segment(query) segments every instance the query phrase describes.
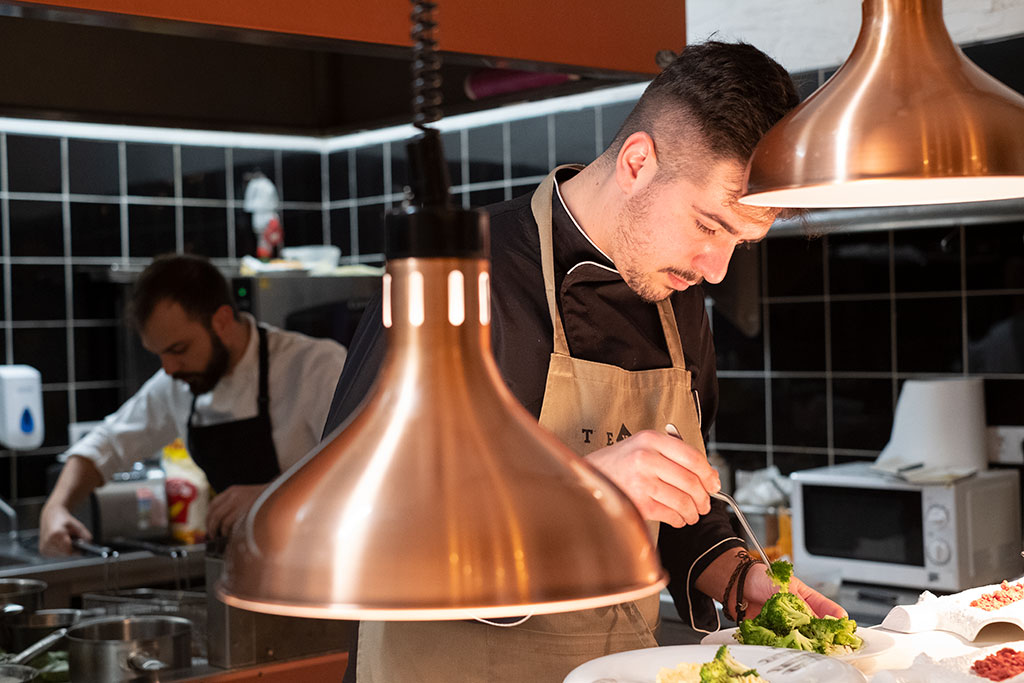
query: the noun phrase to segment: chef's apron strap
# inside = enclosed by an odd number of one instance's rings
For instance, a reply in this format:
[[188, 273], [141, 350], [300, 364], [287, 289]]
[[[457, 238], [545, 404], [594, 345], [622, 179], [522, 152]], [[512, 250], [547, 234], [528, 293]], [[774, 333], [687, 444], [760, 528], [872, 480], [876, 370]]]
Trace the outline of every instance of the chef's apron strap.
[[560, 170], [568, 168], [579, 170], [584, 166], [571, 164], [557, 167], [547, 175], [532, 196], [531, 207], [537, 224], [540, 241], [541, 263], [547, 301], [554, 332], [553, 350], [555, 354], [570, 355], [556, 300], [553, 255], [552, 226], [552, 205], [554, 190], [555, 176]]
[[619, 605], [627, 617], [635, 632], [642, 648], [649, 648], [659, 646], [653, 633], [653, 627], [647, 623], [635, 601], [628, 601]]
[[267, 339], [267, 330], [261, 325], [257, 324], [257, 329], [259, 337], [258, 358], [259, 375], [258, 386], [258, 395], [257, 400], [258, 414], [262, 417], [269, 417], [269, 363], [268, 359], [269, 355]]
[[670, 298], [666, 298], [656, 304], [673, 367], [685, 369], [686, 365], [678, 326]]

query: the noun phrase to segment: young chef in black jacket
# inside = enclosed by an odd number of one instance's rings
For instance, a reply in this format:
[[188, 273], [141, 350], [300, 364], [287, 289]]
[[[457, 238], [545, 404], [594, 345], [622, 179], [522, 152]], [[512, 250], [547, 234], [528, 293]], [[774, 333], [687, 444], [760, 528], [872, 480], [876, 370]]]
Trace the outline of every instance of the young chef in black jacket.
[[[715, 354], [700, 282], [721, 282], [735, 247], [762, 240], [779, 211], [737, 205], [745, 165], [760, 137], [798, 101], [791, 79], [779, 65], [751, 46], [713, 42], [689, 47], [651, 83], [607, 151], [587, 166], [557, 168], [534, 193], [489, 207], [492, 251], [492, 337], [496, 360], [511, 391], [542, 423], [621, 487], [658, 531], [658, 550], [670, 577], [669, 589], [684, 620], [700, 631], [718, 628], [712, 597], [722, 601], [729, 614], [755, 614], [774, 591], [761, 565], [751, 566], [721, 504], [708, 498], [721, 485], [702, 448], [717, 409]], [[346, 681], [559, 681], [578, 664], [611, 652], [654, 645], [659, 601], [653, 598], [610, 608], [528, 618], [521, 626], [500, 628], [475, 622], [363, 622]], [[351, 349], [353, 360], [343, 373], [327, 424], [328, 431], [344, 422], [366, 393], [382, 357], [384, 339], [379, 315], [369, 314]], [[845, 615], [839, 606], [795, 579], [792, 585], [818, 614]], [[684, 441], [665, 435], [665, 423], [674, 422]]]
[[346, 358], [346, 348], [331, 339], [318, 339], [256, 323], [252, 316], [237, 311], [229, 285], [214, 265], [198, 255], [160, 256], [143, 271], [133, 289], [129, 313], [145, 347], [159, 357], [162, 367], [137, 393], [93, 431], [68, 449], [69, 458], [41, 514], [39, 546], [43, 554], [69, 554], [73, 538], [92, 539], [89, 531], [69, 511], [115, 472], [128, 470], [133, 462], [151, 457], [176, 438], [181, 438], [217, 493], [208, 510], [207, 524], [210, 535], [225, 535], [271, 480], [317, 445], [326, 416], [325, 404], [337, 381]]

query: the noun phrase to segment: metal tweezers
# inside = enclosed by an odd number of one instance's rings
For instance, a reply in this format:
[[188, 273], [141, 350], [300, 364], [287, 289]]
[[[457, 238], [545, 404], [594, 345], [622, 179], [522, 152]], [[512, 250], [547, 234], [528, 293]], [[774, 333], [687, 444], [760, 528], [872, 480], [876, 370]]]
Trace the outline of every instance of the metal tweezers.
[[[710, 494], [711, 497], [716, 498], [728, 504], [732, 509], [737, 518], [755, 549], [760, 554], [761, 560], [766, 564], [770, 563], [768, 557], [753, 531], [750, 525], [740, 507], [732, 497], [720, 491]], [[670, 423], [665, 426], [666, 432], [671, 436], [683, 440], [680, 434], [674, 425]]]

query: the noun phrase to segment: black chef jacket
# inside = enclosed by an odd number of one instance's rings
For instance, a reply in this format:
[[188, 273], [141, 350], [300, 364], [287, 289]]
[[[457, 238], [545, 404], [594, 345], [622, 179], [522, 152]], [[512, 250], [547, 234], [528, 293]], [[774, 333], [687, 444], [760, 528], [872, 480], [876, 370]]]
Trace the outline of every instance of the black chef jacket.
[[[552, 221], [555, 282], [569, 350], [573, 357], [614, 365], [632, 371], [672, 366], [656, 305], [644, 302], [628, 287], [611, 263], [575, 225], [556, 193], [553, 199]], [[553, 331], [543, 283], [538, 230], [530, 208], [532, 191], [512, 200], [487, 207], [491, 229], [491, 257], [492, 345], [501, 374], [515, 397], [539, 419], [553, 343]], [[696, 525], [677, 528], [661, 524], [658, 544], [661, 561], [671, 577], [668, 588], [684, 623], [689, 624], [690, 602], [686, 586], [688, 574], [691, 582], [723, 551], [743, 545], [738, 539], [722, 541], [734, 536], [724, 504], [712, 499], [712, 511]], [[717, 409], [718, 396], [714, 345], [700, 285], [672, 294], [672, 302], [693, 387], [698, 391], [705, 443]], [[370, 388], [383, 357], [385, 338], [378, 297], [365, 313], [352, 344], [326, 424], [325, 436], [348, 419]], [[695, 592], [693, 611], [696, 626], [715, 628], [713, 602]], [[607, 268], [571, 269], [583, 262], [596, 263]], [[560, 183], [576, 172], [566, 168], [555, 177]]]

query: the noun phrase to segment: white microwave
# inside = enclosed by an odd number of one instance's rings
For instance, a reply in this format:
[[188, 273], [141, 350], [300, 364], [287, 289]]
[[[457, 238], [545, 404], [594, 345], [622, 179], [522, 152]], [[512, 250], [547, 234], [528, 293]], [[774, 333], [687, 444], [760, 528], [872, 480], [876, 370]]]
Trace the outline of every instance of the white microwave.
[[1022, 569], [1021, 497], [1018, 471], [1009, 469], [987, 470], [949, 484], [917, 484], [871, 469], [869, 462], [858, 462], [793, 472], [792, 513], [793, 562], [796, 573], [856, 582], [955, 592], [1020, 576]]

